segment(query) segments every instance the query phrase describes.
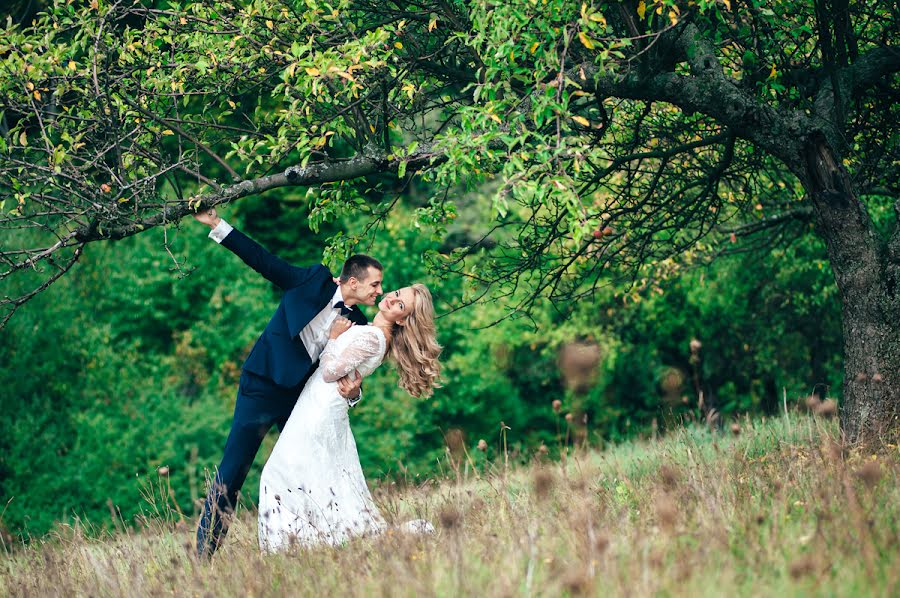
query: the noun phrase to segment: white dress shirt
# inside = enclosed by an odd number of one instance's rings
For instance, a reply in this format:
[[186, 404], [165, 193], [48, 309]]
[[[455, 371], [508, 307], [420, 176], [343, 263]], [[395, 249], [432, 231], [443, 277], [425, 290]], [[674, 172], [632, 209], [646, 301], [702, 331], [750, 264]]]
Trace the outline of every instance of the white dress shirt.
[[215, 241], [220, 244], [224, 239], [234, 228], [223, 219], [220, 219], [220, 221], [211, 231], [208, 236]]
[[299, 335], [313, 363], [317, 361], [321, 353], [329, 339], [329, 332], [332, 324], [341, 311], [332, 307], [338, 301], [344, 301], [339, 286], [338, 286], [331, 300], [303, 329]]

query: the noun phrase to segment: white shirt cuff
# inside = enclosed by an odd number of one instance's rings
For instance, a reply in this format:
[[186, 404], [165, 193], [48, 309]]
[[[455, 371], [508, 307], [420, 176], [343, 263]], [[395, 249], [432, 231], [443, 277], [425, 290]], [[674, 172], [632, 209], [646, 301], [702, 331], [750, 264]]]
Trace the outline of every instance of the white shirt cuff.
[[224, 239], [234, 228], [223, 219], [220, 219], [220, 222], [211, 231], [208, 236], [218, 243], [221, 243]]

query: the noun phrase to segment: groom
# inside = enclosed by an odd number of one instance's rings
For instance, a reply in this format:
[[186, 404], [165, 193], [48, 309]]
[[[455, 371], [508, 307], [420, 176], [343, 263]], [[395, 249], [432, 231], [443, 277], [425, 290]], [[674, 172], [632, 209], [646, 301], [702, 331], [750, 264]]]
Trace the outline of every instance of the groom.
[[[284, 291], [280, 304], [243, 365], [232, 426], [213, 485], [207, 496], [197, 535], [197, 553], [202, 558], [211, 558], [227, 532], [229, 512], [234, 508], [238, 493], [264, 437], [274, 423], [283, 428], [302, 389], [317, 364], [319, 355], [326, 344], [331, 324], [341, 315], [356, 324], [366, 325], [367, 319], [356, 305], [374, 305], [382, 290], [382, 264], [366, 255], [354, 255], [345, 262], [339, 279], [335, 279], [325, 266], [296, 267], [277, 257], [218, 217], [215, 209], [206, 209], [193, 217], [213, 229], [208, 236], [233, 252], [252, 268]], [[355, 376], [339, 380], [339, 392], [353, 404], [359, 400], [361, 378]]]

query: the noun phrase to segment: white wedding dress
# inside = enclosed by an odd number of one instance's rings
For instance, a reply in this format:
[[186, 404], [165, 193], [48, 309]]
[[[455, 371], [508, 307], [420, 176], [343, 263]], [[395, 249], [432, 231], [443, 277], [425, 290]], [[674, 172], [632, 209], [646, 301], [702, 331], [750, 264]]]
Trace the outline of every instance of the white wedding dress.
[[[258, 532], [261, 549], [266, 552], [276, 552], [294, 547], [324, 544], [336, 546], [355, 536], [381, 533], [387, 526], [372, 499], [361, 468], [355, 441], [350, 428], [347, 402], [338, 392], [336, 383], [325, 381], [323, 375], [335, 379], [357, 370], [363, 376], [369, 375], [381, 363], [386, 351], [386, 341], [383, 333], [377, 326], [352, 326], [336, 339], [329, 341], [320, 356], [319, 366], [304, 388], [263, 470], [260, 486]], [[417, 521], [405, 524], [410, 531], [433, 531], [429, 523]]]

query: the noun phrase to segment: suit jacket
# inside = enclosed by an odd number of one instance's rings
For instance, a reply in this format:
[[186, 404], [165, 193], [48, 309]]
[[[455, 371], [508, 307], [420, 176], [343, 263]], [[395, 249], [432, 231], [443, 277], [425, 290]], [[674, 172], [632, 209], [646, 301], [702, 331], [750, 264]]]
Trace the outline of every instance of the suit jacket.
[[[220, 243], [233, 252], [248, 265], [270, 281], [285, 291], [278, 307], [244, 363], [243, 369], [273, 382], [282, 388], [295, 388], [305, 379], [313, 367], [313, 363], [299, 335], [303, 329], [331, 300], [337, 287], [329, 270], [323, 265], [304, 267], [294, 266], [279, 258], [239, 231], [235, 228]], [[356, 324], [367, 325], [367, 319], [357, 306], [353, 306], [346, 317]]]

